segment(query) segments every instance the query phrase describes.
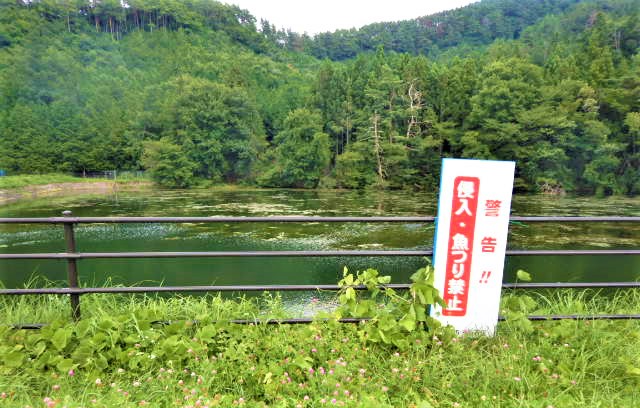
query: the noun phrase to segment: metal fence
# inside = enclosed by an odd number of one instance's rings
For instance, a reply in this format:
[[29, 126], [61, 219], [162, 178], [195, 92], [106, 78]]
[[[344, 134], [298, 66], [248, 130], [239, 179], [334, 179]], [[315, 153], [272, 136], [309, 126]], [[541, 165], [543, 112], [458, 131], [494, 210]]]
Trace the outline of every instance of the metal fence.
[[102, 171], [93, 171], [73, 172], [69, 173], [71, 176], [83, 178], [103, 178], [115, 180], [121, 179], [125, 179], [129, 180], [134, 179], [142, 179], [146, 178], [146, 172], [139, 170], [106, 170]]
[[[76, 239], [74, 228], [76, 224], [108, 223], [112, 224], [141, 223], [293, 223], [310, 222], [333, 223], [433, 223], [436, 217], [326, 217], [292, 216], [248, 217], [74, 217], [70, 211], [64, 211], [62, 217], [40, 218], [0, 218], [0, 224], [54, 224], [63, 226], [67, 252], [59, 253], [0, 253], [0, 259], [67, 259], [68, 287], [54, 288], [0, 289], [0, 295], [42, 295], [46, 294], [69, 295], [73, 319], [77, 320], [81, 318], [80, 299], [82, 295], [100, 293], [199, 292], [293, 291], [339, 290], [339, 286], [335, 284], [321, 285], [239, 285], [100, 287], [82, 287], [78, 280], [78, 260], [104, 258], [184, 258], [255, 257], [333, 257], [432, 256], [433, 250], [348, 250], [326, 251], [221, 251], [195, 252], [101, 252], [97, 253], [77, 252]], [[505, 283], [501, 286], [506, 290], [519, 289], [602, 288], [640, 288], [640, 281], [627, 282], [547, 283]], [[566, 217], [562, 216], [542, 217], [512, 216], [510, 220], [516, 222], [539, 223], [640, 223], [640, 217], [597, 216], [585, 217]], [[640, 249], [612, 250], [586, 250], [565, 249], [561, 250], [506, 250], [506, 256], [595, 255], [639, 256]], [[640, 314], [595, 315], [536, 315], [528, 316], [530, 320], [590, 319], [640, 319]], [[308, 323], [312, 319], [283, 319], [273, 323]], [[411, 286], [407, 283], [384, 285], [396, 289], [407, 289]], [[342, 319], [346, 322], [357, 322], [365, 319], [354, 319]], [[365, 286], [353, 286], [357, 290], [366, 290]], [[40, 327], [36, 324], [22, 327]], [[250, 323], [243, 321], [234, 321], [238, 323]]]

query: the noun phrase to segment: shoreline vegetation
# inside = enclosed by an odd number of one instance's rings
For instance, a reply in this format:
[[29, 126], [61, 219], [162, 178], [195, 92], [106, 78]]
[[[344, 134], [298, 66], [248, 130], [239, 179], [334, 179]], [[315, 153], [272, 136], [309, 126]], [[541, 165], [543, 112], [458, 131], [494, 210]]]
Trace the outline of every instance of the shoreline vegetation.
[[128, 191], [152, 187], [152, 182], [141, 178], [116, 180], [104, 178], [87, 178], [58, 174], [47, 174], [43, 175], [31, 175], [9, 176], [0, 177], [0, 206], [22, 200], [76, 194], [89, 193], [110, 194], [119, 191]]
[[[6, 205], [25, 200], [32, 200], [49, 197], [70, 197], [89, 194], [104, 195], [116, 194], [120, 192], [145, 191], [152, 189], [168, 189], [145, 177], [109, 179], [108, 178], [78, 177], [61, 174], [44, 174], [42, 175], [25, 175], [0, 177], [0, 206]], [[273, 188], [247, 184], [214, 183], [208, 180], [200, 180], [194, 185], [183, 189], [189, 190], [232, 191], [250, 191], [283, 190], [283, 188]], [[317, 188], [284, 188], [284, 190], [315, 191], [386, 191], [372, 187], [361, 189], [350, 189], [331, 187], [319, 187]], [[534, 194], [562, 197], [568, 194], [564, 191], [545, 191]], [[571, 196], [590, 196], [585, 194], [567, 193]], [[612, 196], [628, 196], [625, 194], [615, 194]]]
[[56, 173], [49, 174], [32, 174], [12, 175], [0, 177], [0, 190], [15, 189], [23, 188], [33, 186], [52, 184], [72, 183], [76, 184], [83, 183], [114, 182], [123, 183], [127, 183], [139, 181], [150, 181], [142, 177], [133, 178], [129, 177], [116, 179], [104, 177], [82, 177]]
[[[154, 188], [166, 188], [145, 177], [124, 178], [112, 179], [108, 178], [80, 177], [53, 173], [55, 174], [0, 176], [0, 206], [21, 200], [48, 197], [90, 193], [101, 194], [111, 194], [118, 191], [130, 191]], [[271, 188], [241, 184], [214, 184], [206, 180], [202, 180], [187, 189], [208, 189], [214, 191], [257, 191], [267, 190]], [[322, 189], [290, 189], [286, 190], [324, 190]], [[332, 192], [341, 189], [331, 188]]]
[[[632, 313], [640, 308], [639, 291], [562, 290], [551, 293], [509, 292], [503, 295], [501, 313], [507, 317], [493, 338], [476, 334], [458, 335], [444, 327], [406, 329], [401, 342], [387, 343], [371, 335], [385, 318], [385, 310], [378, 312], [378, 322], [347, 324], [319, 320], [307, 325], [232, 324], [229, 319], [265, 320], [292, 317], [275, 293], [253, 298], [224, 298], [220, 296], [88, 295], [83, 297], [83, 319], [76, 324], [68, 320], [69, 302], [64, 295], [1, 297], [0, 338], [0, 406], [87, 407], [127, 407], [150, 406], [198, 407], [231, 406], [264, 407], [515, 407], [634, 406], [640, 397], [640, 322], [596, 320], [529, 322], [524, 314], [571, 314]], [[37, 321], [50, 323], [39, 330], [15, 330], [10, 325]], [[323, 310], [315, 297], [308, 306]], [[332, 317], [326, 312], [315, 317]]]

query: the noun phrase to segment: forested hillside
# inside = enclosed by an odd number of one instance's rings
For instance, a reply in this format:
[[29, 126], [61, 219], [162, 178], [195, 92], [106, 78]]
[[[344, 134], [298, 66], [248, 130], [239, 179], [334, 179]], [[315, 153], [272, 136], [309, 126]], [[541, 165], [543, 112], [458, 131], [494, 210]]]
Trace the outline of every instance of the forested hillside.
[[[454, 11], [404, 22], [375, 24], [358, 30], [321, 35], [314, 39], [257, 22], [247, 11], [210, 0], [130, 0], [123, 7], [118, 0], [88, 1], [84, 0], [19, 2], [0, 0], [0, 167], [12, 173], [79, 172], [112, 169], [146, 169], [162, 185], [181, 187], [203, 180], [285, 187], [403, 188], [432, 189], [437, 186], [441, 157], [466, 157], [517, 160], [517, 189], [528, 191], [568, 191], [636, 194], [640, 192], [640, 0], [515, 2], [510, 0], [488, 0]], [[313, 56], [329, 57], [342, 61], [318, 60]]]
[[468, 50], [478, 46], [487, 45], [497, 39], [516, 39], [525, 28], [537, 22], [547, 15], [561, 13], [580, 0], [537, 0], [524, 2], [520, 0], [484, 0], [456, 10], [447, 11], [427, 16], [418, 16], [414, 19], [396, 22], [382, 22], [368, 25], [359, 29], [341, 30], [331, 33], [322, 33], [314, 37], [306, 46], [311, 54], [320, 58], [328, 57], [333, 60], [340, 60], [355, 57], [358, 53], [375, 50], [380, 45], [384, 46], [385, 50], [434, 56], [443, 50], [460, 45]]

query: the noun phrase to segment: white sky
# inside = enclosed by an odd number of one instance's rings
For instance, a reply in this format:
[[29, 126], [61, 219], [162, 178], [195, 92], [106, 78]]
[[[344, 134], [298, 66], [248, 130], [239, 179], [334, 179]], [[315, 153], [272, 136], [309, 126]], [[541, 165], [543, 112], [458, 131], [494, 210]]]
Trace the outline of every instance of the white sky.
[[371, 23], [405, 20], [461, 7], [478, 0], [220, 0], [230, 4], [235, 4], [242, 8], [250, 11], [256, 18], [258, 25], [262, 17], [278, 28], [290, 29], [295, 32], [312, 34], [340, 29], [358, 28]]

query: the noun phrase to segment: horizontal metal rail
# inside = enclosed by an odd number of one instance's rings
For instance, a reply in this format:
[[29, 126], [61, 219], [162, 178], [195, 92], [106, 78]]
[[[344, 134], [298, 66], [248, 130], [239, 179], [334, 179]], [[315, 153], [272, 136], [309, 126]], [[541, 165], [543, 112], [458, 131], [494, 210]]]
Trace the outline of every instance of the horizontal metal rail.
[[581, 256], [588, 255], [640, 255], [640, 249], [614, 250], [605, 249], [603, 250], [569, 250], [507, 250], [505, 255], [512, 256], [570, 256], [577, 255]]
[[[575, 320], [631, 320], [640, 319], [640, 314], [606, 314], [590, 315], [571, 314], [567, 315], [528, 315], [527, 319], [534, 321]], [[315, 321], [332, 321], [332, 319], [294, 318], [289, 319], [279, 319], [259, 320], [238, 319], [230, 320], [229, 323], [242, 324], [294, 324], [311, 323]], [[337, 320], [342, 323], [357, 323], [371, 321], [372, 318], [363, 317], [361, 318], [342, 318]], [[498, 321], [506, 321], [509, 319], [504, 316], [499, 316]]]
[[0, 223], [54, 224], [77, 223], [116, 223], [120, 224], [127, 223], [243, 223], [251, 222], [256, 223], [320, 222], [333, 223], [354, 223], [371, 222], [410, 223], [414, 222], [425, 223], [429, 223], [434, 221], [435, 217], [431, 216], [425, 217], [412, 216], [404, 217], [388, 217], [384, 216], [372, 217], [329, 217], [307, 216], [250, 216], [246, 217], [240, 216], [212, 216], [210, 217], [61, 217], [39, 218], [0, 218]]
[[[213, 285], [179, 286], [152, 286], [118, 287], [52, 288], [1, 289], [0, 295], [25, 295], [48, 294], [64, 295], [75, 294], [91, 294], [108, 293], [113, 294], [118, 293], [185, 292], [236, 292], [245, 291], [249, 292], [280, 291], [337, 291], [344, 287], [336, 284], [327, 284], [323, 285]], [[600, 282], [578, 283], [566, 283], [557, 282], [553, 283], [503, 283], [501, 288], [510, 290], [519, 289], [551, 289], [580, 288], [584, 289], [593, 288], [640, 288], [640, 282]], [[387, 284], [378, 286], [381, 289], [388, 288], [400, 290], [410, 290], [410, 284]], [[366, 290], [367, 286], [361, 285], [350, 286], [356, 290]]]
[[[633, 320], [640, 319], [640, 314], [606, 314], [590, 315], [570, 314], [568, 315], [528, 315], [527, 319], [534, 321], [546, 321], [569, 320]], [[289, 319], [273, 319], [263, 320], [237, 319], [228, 321], [231, 323], [240, 324], [299, 324], [310, 323], [320, 321], [332, 321], [332, 319], [293, 318]], [[371, 321], [371, 318], [364, 317], [362, 318], [342, 318], [337, 320], [342, 323], [357, 323]], [[509, 319], [504, 316], [499, 316], [498, 321], [506, 321]]]
[[[41, 253], [19, 254], [0, 254], [0, 259], [97, 259], [120, 258], [187, 258], [202, 257], [206, 258], [229, 257], [367, 257], [390, 256], [398, 257], [429, 256], [433, 255], [433, 250], [340, 250], [336, 251], [326, 250], [324, 251], [214, 251], [192, 252], [120, 252], [98, 253]], [[562, 256], [585, 255], [640, 255], [640, 250], [507, 250], [505, 255], [514, 256]]]
[[[433, 256], [433, 249], [419, 250], [341, 250], [319, 251], [221, 251], [169, 252], [138, 252], [84, 253], [76, 251], [74, 226], [78, 224], [103, 223], [123, 224], [131, 223], [350, 223], [432, 223], [437, 220], [434, 216], [377, 217], [328, 217], [306, 216], [231, 217], [223, 216], [201, 217], [75, 217], [68, 211], [64, 211], [64, 217], [37, 218], [0, 218], [0, 224], [63, 224], [65, 233], [66, 253], [0, 254], [0, 259], [64, 259], [68, 263], [68, 288], [57, 288], [0, 289], [0, 295], [34, 295], [49, 294], [70, 296], [73, 316], [76, 320], [80, 318], [79, 300], [81, 295], [104, 293], [193, 292], [289, 291], [336, 291], [340, 289], [340, 285], [235, 285], [108, 287], [100, 288], [79, 286], [77, 276], [77, 261], [82, 259], [117, 258], [196, 258], [241, 257], [332, 257]], [[628, 216], [595, 216], [585, 217], [563, 216], [534, 217], [529, 216], [511, 216], [511, 224], [526, 223], [584, 223], [599, 222], [603, 223], [640, 222], [640, 217]], [[600, 282], [578, 283], [551, 282], [547, 283], [506, 283], [502, 285], [503, 289], [616, 288], [640, 288], [640, 282]], [[640, 249], [617, 249], [577, 250], [573, 249], [543, 250], [507, 250], [506, 255], [513, 256], [640, 255]], [[529, 320], [583, 319], [587, 320], [604, 319], [639, 319], [640, 315], [567, 315], [529, 316]], [[285, 319], [262, 322], [267, 324], [280, 323], [308, 323], [313, 319]], [[381, 286], [397, 289], [409, 289], [410, 284], [391, 284]], [[345, 322], [358, 322], [370, 319], [341, 319]], [[365, 286], [354, 286], [358, 290], [365, 290]], [[234, 321], [234, 323], [253, 323], [248, 321]]]
[[[267, 319], [234, 319], [226, 321], [228, 323], [242, 325], [261, 325], [265, 324], [269, 325], [292, 324], [308, 324], [316, 322], [325, 322], [336, 321], [340, 323], [346, 323], [355, 324], [368, 322], [374, 319], [363, 317], [361, 318], [341, 318], [336, 320], [327, 318], [318, 319], [310, 318]], [[563, 315], [553, 314], [555, 315], [526, 315], [527, 319], [533, 321], [547, 321], [570, 320], [586, 321], [601, 320], [640, 320], [640, 314], [617, 314], [581, 315], [577, 314]], [[29, 323], [27, 324], [15, 324], [10, 326], [14, 329], [21, 330], [36, 330], [44, 327], [48, 324], [40, 323]], [[175, 322], [169, 321], [156, 321], [151, 324], [168, 325]], [[499, 316], [498, 321], [506, 321], [509, 319], [504, 316]], [[200, 323], [197, 321], [191, 321], [195, 325]]]
[[[76, 224], [89, 223], [195, 223], [282, 223], [295, 222], [346, 223], [431, 223], [437, 219], [433, 216], [407, 216], [393, 217], [383, 216], [361, 217], [333, 217], [311, 216], [270, 216], [258, 217], [250, 216], [246, 217], [236, 216], [187, 217], [70, 217], [28, 218], [0, 218], [0, 224], [61, 224], [72, 223]], [[511, 216], [510, 221], [535, 223], [542, 222], [578, 222], [582, 223], [597, 222], [640, 222], [640, 217], [630, 216], [590, 216], [586, 217], [566, 216]]]
[[502, 283], [502, 289], [525, 289], [529, 290], [536, 289], [578, 289], [601, 288], [640, 288], [640, 282], [548, 282], [544, 283]]
[[205, 257], [321, 257], [362, 256], [430, 256], [434, 252], [430, 250], [421, 251], [403, 250], [391, 250], [387, 251], [381, 250], [355, 250], [351, 251], [345, 250], [343, 251], [228, 251], [182, 252], [121, 252], [99, 253], [44, 253], [22, 254], [0, 254], [0, 259], [85, 259], [108, 258], [182, 258]]
[[[599, 314], [597, 315], [528, 315], [526, 319], [533, 321], [545, 321], [568, 320], [640, 320], [640, 314]], [[501, 315], [498, 320], [502, 321], [509, 320]]]

